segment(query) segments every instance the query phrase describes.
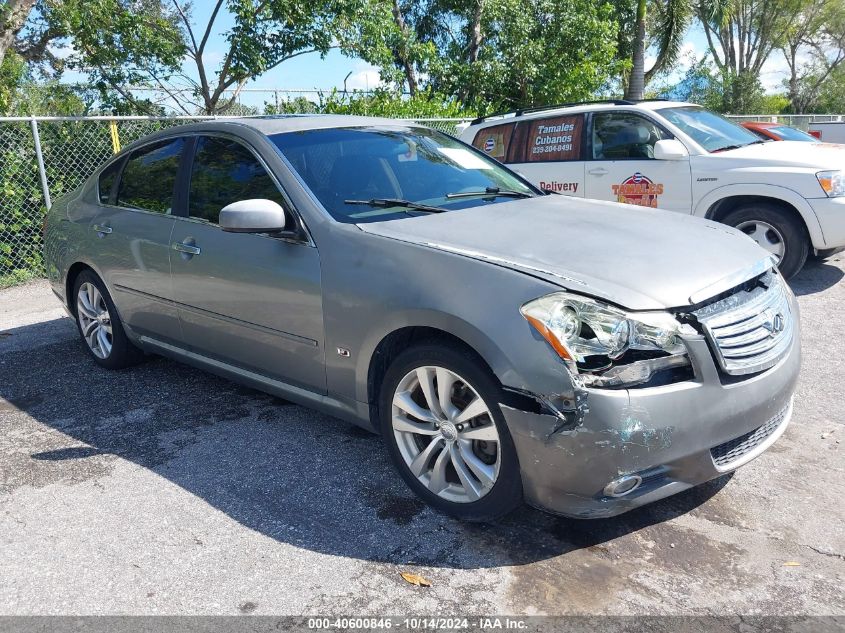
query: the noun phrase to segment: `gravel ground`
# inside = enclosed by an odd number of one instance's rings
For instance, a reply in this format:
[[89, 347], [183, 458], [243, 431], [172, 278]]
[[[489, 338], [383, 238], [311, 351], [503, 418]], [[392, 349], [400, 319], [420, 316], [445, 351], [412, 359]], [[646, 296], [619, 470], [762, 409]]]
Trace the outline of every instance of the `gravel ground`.
[[[608, 521], [578, 521], [555, 518], [527, 508], [494, 525], [466, 525], [434, 513], [414, 498], [395, 476], [379, 439], [345, 423], [158, 357], [121, 373], [100, 369], [88, 358], [73, 326], [43, 281], [0, 291], [0, 614], [491, 614], [845, 614], [845, 437], [843, 312], [845, 308], [845, 257], [809, 265], [793, 283], [803, 310], [804, 365], [792, 424], [774, 447], [735, 475]], [[404, 583], [401, 571], [423, 574], [434, 586], [422, 589]]]

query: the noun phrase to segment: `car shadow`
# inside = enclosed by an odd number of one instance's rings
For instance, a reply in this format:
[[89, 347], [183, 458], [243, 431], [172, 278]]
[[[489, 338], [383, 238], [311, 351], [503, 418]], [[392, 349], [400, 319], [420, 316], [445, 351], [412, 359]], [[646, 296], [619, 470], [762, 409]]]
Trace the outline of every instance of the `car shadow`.
[[[153, 357], [136, 367], [112, 372], [97, 366], [85, 351], [69, 319], [58, 320], [6, 331], [0, 341], [0, 397], [0, 414], [11, 415], [11, 423], [34, 429], [33, 420], [55, 431], [46, 443], [37, 428], [39, 450], [20, 451], [15, 469], [21, 472], [20, 484], [49, 477], [66, 484], [100, 476], [117, 463], [115, 456], [135, 463], [176, 484], [244, 526], [279, 541], [318, 552], [373, 561], [467, 569], [526, 564], [607, 542], [689, 512], [720, 492], [728, 478], [723, 478], [613, 519], [583, 521], [557, 518], [526, 507], [493, 524], [466, 524], [438, 514], [414, 497], [395, 473], [379, 438], [350, 424], [171, 361]], [[50, 341], [37, 346], [19, 344], [28, 340]], [[14, 437], [29, 437], [17, 428]], [[14, 489], [14, 480], [0, 487]]]
[[823, 260], [809, 259], [801, 271], [788, 281], [795, 295], [800, 296], [813, 294], [824, 291], [838, 283], [845, 275], [842, 269], [837, 266]]

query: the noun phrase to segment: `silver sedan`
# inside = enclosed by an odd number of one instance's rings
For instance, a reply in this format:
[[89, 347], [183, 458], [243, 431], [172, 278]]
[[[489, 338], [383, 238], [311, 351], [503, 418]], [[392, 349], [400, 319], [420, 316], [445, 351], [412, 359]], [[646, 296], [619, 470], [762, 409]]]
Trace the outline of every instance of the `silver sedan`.
[[143, 139], [112, 158], [81, 187], [52, 206], [46, 221], [45, 260], [53, 290], [77, 323], [86, 348], [98, 365], [111, 369], [128, 367], [148, 353], [165, 355], [380, 432], [401, 476], [420, 497], [440, 510], [468, 520], [491, 520], [525, 503], [578, 518], [610, 516], [710, 480], [745, 464], [772, 444], [788, 425], [800, 360], [797, 304], [766, 253], [744, 234], [716, 223], [671, 213], [545, 194], [514, 172], [448, 135], [400, 121], [349, 117], [285, 117], [220, 121], [177, 127]]

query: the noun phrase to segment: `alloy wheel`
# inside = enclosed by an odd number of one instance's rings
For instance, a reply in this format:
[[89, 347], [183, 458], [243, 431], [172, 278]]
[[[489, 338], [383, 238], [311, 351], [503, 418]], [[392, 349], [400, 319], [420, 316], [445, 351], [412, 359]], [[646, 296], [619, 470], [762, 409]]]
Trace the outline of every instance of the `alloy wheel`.
[[735, 227], [750, 237], [760, 246], [771, 253], [776, 256], [778, 263], [783, 259], [786, 250], [784, 238], [780, 231], [772, 225], [766, 222], [758, 220], [749, 220], [739, 224]]
[[409, 371], [398, 384], [393, 397], [391, 419], [393, 432], [399, 451], [412, 474], [433, 493], [446, 500], [459, 503], [469, 503], [479, 500], [493, 488], [499, 474], [501, 459], [501, 447], [499, 435], [489, 408], [475, 389], [460, 375], [442, 367], [424, 366]]
[[99, 359], [106, 359], [111, 354], [113, 341], [111, 318], [105, 299], [95, 285], [89, 282], [85, 282], [80, 286], [77, 297], [77, 316], [83, 337], [91, 350]]

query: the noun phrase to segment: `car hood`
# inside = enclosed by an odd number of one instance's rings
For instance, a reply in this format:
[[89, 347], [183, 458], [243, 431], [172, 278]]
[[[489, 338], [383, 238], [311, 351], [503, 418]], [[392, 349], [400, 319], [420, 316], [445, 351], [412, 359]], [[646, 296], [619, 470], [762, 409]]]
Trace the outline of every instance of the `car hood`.
[[832, 143], [818, 143], [795, 141], [773, 141], [748, 145], [737, 149], [714, 153], [709, 155], [752, 160], [756, 162], [769, 163], [783, 166], [786, 165], [832, 169], [840, 169], [845, 163], [845, 145]]
[[768, 259], [768, 254], [744, 234], [723, 225], [673, 212], [640, 208], [634, 206], [551, 195], [424, 216], [361, 224], [358, 228], [367, 233], [445, 251], [523, 272], [578, 293], [599, 297], [631, 310], [650, 310], [687, 306], [713, 296], [750, 278], [752, 270]]

